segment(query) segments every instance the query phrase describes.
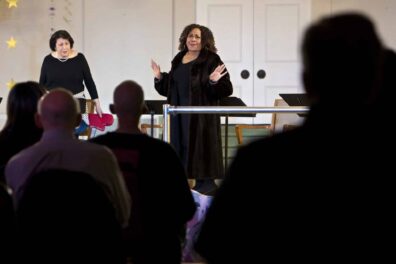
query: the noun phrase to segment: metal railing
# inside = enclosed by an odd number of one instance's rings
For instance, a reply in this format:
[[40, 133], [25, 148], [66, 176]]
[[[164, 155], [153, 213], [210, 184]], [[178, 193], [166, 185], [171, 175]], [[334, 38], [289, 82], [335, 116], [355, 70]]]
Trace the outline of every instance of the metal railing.
[[220, 114], [239, 114], [272, 113], [306, 113], [310, 110], [308, 107], [259, 107], [229, 106], [172, 106], [168, 104], [163, 104], [163, 138], [165, 142], [170, 142], [170, 114], [209, 114], [213, 113]]

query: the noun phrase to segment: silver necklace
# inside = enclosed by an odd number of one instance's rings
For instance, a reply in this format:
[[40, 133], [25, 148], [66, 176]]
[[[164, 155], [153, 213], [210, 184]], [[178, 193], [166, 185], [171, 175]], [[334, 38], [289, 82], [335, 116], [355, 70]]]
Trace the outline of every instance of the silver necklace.
[[70, 58], [66, 57], [68, 58], [59, 58], [57, 59], [61, 62], [65, 62]]

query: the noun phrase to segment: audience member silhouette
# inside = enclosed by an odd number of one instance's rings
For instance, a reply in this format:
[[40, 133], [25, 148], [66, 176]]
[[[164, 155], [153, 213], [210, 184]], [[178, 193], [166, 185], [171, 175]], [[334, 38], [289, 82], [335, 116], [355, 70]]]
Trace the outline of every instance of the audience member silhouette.
[[323, 18], [310, 26], [304, 36], [302, 47], [304, 86], [312, 104], [308, 117], [302, 127], [267, 138], [259, 140], [239, 149], [224, 181], [217, 193], [207, 215], [195, 248], [211, 263], [225, 263], [230, 262], [251, 263], [270, 261], [280, 262], [284, 261], [303, 262], [380, 260], [385, 257], [393, 257], [390, 241], [395, 218], [391, 216], [393, 185], [387, 172], [390, 168], [389, 159], [377, 144], [376, 127], [371, 126], [373, 105], [380, 82], [383, 47], [372, 22], [364, 15], [353, 13], [345, 13]]
[[0, 246], [1, 250], [0, 259], [0, 263], [15, 263], [11, 260], [15, 257], [16, 245], [16, 229], [15, 214], [12, 202], [11, 196], [8, 192], [6, 185], [0, 181], [0, 235], [1, 233], [0, 240]]
[[9, 93], [7, 103], [7, 119], [3, 128], [0, 132], [0, 182], [5, 182], [4, 175], [4, 169], [9, 159], [14, 155], [23, 149], [37, 142], [40, 138], [42, 133], [42, 129], [37, 127], [34, 120], [34, 116], [37, 110], [37, 104], [40, 97], [45, 93], [45, 89], [36, 82], [29, 81], [25, 82], [17, 83]]
[[130, 213], [130, 198], [121, 172], [118, 166], [116, 159], [109, 149], [91, 143], [81, 142], [75, 138], [73, 134], [75, 125], [80, 122], [81, 118], [76, 100], [70, 92], [61, 88], [51, 90], [41, 98], [38, 105], [38, 112], [36, 115], [36, 120], [39, 126], [43, 127], [43, 135], [39, 142], [32, 146], [22, 151], [11, 159], [6, 166], [5, 175], [8, 186], [13, 190], [14, 206], [18, 207], [19, 200], [23, 195], [27, 182], [31, 176], [41, 171], [49, 169], [63, 169], [84, 172], [90, 175], [97, 180], [104, 189], [114, 207], [118, 219], [123, 226], [127, 225]]
[[379, 92], [378, 103], [378, 107], [380, 111], [381, 117], [382, 122], [389, 123], [389, 124], [393, 123], [393, 118], [395, 111], [393, 105], [396, 99], [396, 52], [390, 49], [386, 49], [384, 53], [384, 68], [383, 83], [382, 88]]
[[22, 263], [106, 263], [110, 264], [117, 263], [127, 263], [122, 250], [122, 243], [121, 226], [116, 218], [114, 209], [103, 189], [93, 177], [83, 172], [53, 169], [40, 172], [36, 175], [32, 175], [28, 182], [24, 193], [20, 200], [17, 212], [18, 234], [18, 253], [15, 257]]
[[143, 91], [140, 85], [133, 81], [124, 81], [115, 88], [114, 95], [114, 102], [111, 106], [111, 111], [117, 115], [119, 127], [116, 131], [94, 138], [90, 141], [108, 146], [113, 151], [117, 158], [133, 201], [129, 226], [125, 233], [126, 243], [126, 252], [134, 264], [145, 263], [181, 263], [181, 243], [184, 237], [184, 228], [187, 221], [194, 215], [195, 205], [188, 185], [187, 178], [184, 168], [175, 151], [169, 144], [141, 133], [138, 127], [140, 117], [145, 108]]

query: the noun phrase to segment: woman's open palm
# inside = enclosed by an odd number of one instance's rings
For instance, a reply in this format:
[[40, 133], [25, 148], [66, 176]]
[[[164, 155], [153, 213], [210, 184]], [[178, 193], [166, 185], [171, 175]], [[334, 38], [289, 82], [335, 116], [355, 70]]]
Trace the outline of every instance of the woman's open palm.
[[225, 64], [223, 64], [216, 67], [216, 69], [210, 74], [209, 78], [212, 82], [216, 82], [222, 78], [223, 76], [227, 74], [227, 71], [225, 69]]
[[161, 73], [160, 66], [153, 60], [151, 60], [151, 67], [153, 71], [153, 73], [155, 77], [155, 78], [160, 79], [161, 79]]

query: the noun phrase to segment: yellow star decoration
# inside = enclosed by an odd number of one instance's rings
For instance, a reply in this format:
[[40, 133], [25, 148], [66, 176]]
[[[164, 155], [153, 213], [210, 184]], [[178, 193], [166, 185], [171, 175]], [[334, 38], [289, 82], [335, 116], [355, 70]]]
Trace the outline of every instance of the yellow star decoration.
[[12, 78], [10, 81], [6, 83], [7, 86], [10, 91], [14, 86], [16, 83]]
[[18, 0], [7, 0], [8, 4], [8, 8], [10, 8], [15, 7], [16, 9]]
[[15, 48], [17, 43], [17, 42], [12, 36], [7, 42], [6, 40], [8, 47], [9, 48]]

